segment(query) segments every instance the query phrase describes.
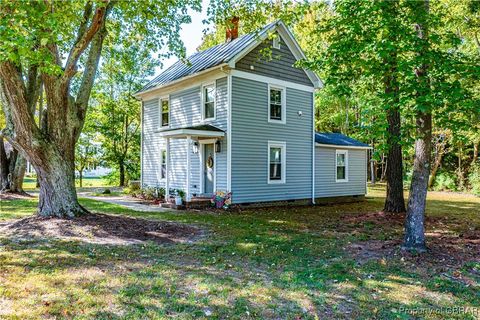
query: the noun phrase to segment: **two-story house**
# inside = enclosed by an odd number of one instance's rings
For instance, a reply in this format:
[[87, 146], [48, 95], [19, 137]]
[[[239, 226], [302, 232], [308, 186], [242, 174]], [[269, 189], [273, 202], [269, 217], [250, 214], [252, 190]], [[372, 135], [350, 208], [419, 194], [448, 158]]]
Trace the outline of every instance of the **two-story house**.
[[314, 91], [322, 86], [321, 80], [314, 72], [296, 67], [295, 63], [305, 57], [297, 42], [283, 22], [277, 21], [256, 32], [236, 38], [237, 30], [229, 30], [227, 42], [189, 56], [188, 62], [178, 61], [146, 85], [136, 96], [142, 100], [141, 185], [185, 190], [187, 201], [193, 197], [208, 196], [218, 190], [232, 192], [232, 203], [249, 203], [307, 199], [314, 202], [315, 198], [366, 195], [367, 151], [369, 146], [340, 134], [314, 133]]

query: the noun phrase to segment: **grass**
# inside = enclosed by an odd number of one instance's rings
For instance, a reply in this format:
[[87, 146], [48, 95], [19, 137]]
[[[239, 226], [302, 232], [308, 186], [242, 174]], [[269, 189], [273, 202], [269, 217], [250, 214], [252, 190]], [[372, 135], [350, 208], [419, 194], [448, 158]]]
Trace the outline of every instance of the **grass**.
[[[92, 211], [182, 222], [197, 225], [207, 230], [209, 236], [197, 242], [171, 245], [146, 244], [127, 246], [111, 246], [53, 240], [17, 241], [0, 235], [0, 318], [15, 319], [57, 318], [100, 319], [158, 319], [174, 317], [185, 319], [201, 318], [234, 319], [263, 318], [284, 319], [349, 318], [408, 319], [414, 317], [437, 319], [449, 318], [477, 319], [480, 315], [470, 308], [466, 313], [451, 312], [447, 307], [478, 307], [480, 303], [479, 284], [480, 264], [471, 262], [454, 269], [438, 269], [427, 262], [419, 265], [395, 256], [359, 262], [343, 248], [360, 241], [401, 239], [401, 226], [387, 223], [380, 224], [367, 220], [349, 220], [344, 217], [359, 217], [364, 213], [380, 211], [383, 203], [383, 188], [372, 189], [366, 202], [331, 206], [284, 208], [245, 211], [241, 213], [209, 214], [180, 212], [140, 213], [111, 204], [83, 198], [81, 203]], [[458, 194], [430, 193], [427, 216], [431, 219], [442, 219], [433, 229], [427, 224], [427, 230], [459, 235], [480, 225], [480, 199]], [[36, 199], [0, 201], [0, 220], [25, 217], [35, 211]], [[450, 276], [456, 272], [474, 281], [468, 285]], [[413, 314], [405, 309], [431, 312]]]
[[[104, 187], [108, 186], [108, 181], [103, 178], [99, 177], [84, 177], [83, 180], [83, 188], [95, 188]], [[37, 189], [36, 186], [36, 178], [32, 177], [25, 177], [23, 186], [25, 190], [32, 190]], [[76, 178], [76, 186], [79, 187], [80, 183], [78, 178]]]

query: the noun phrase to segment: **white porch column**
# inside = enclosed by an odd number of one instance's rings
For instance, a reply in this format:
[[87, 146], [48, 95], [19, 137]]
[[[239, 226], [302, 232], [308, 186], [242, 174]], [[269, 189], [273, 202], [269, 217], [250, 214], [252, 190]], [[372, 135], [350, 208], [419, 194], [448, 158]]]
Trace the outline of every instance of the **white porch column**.
[[186, 187], [186, 200], [189, 201], [191, 200], [190, 183], [191, 162], [191, 143], [192, 141], [191, 136], [187, 136], [187, 168]]
[[169, 194], [170, 184], [169, 174], [170, 168], [170, 138], [167, 137], [166, 140], [166, 178], [165, 193], [165, 197], [168, 201]]

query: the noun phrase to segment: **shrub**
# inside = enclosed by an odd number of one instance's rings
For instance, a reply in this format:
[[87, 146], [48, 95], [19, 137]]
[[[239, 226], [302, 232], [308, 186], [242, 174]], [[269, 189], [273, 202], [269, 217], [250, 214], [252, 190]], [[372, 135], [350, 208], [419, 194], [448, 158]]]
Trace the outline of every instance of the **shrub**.
[[111, 190], [107, 188], [108, 189], [106, 189], [101, 193], [105, 195], [111, 194]]
[[474, 165], [468, 177], [471, 188], [472, 193], [478, 196], [480, 196], [480, 165], [476, 164], [477, 165]]
[[438, 173], [435, 179], [434, 185], [433, 188], [435, 191], [454, 191], [456, 190], [456, 186], [455, 175], [445, 172], [440, 172], [442, 173]]

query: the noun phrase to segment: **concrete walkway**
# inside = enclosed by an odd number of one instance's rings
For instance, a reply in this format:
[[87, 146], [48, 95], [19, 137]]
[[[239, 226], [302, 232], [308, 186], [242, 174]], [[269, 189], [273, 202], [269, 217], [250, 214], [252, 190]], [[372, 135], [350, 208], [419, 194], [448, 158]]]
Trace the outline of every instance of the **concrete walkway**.
[[126, 196], [94, 196], [89, 192], [80, 192], [77, 197], [91, 199], [95, 200], [109, 203], [121, 206], [125, 208], [137, 211], [146, 212], [171, 212], [173, 209], [166, 208], [162, 208], [158, 205], [147, 204], [141, 200], [132, 197]]

